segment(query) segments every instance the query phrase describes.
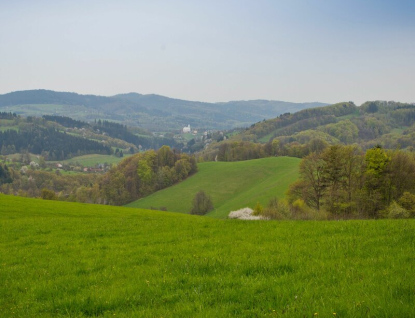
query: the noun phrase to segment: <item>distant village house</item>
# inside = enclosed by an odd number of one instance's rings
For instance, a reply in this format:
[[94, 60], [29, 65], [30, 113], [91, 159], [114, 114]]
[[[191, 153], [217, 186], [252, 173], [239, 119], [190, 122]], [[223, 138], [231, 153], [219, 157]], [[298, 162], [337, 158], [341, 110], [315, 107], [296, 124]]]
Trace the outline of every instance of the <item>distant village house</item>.
[[190, 133], [191, 131], [190, 123], [188, 126], [183, 128], [183, 133]]

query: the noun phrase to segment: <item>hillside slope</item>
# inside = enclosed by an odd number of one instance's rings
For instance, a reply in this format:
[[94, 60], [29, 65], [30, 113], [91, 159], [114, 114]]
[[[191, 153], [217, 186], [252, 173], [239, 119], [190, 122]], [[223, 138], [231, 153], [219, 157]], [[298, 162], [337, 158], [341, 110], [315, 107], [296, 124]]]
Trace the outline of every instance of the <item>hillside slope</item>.
[[193, 198], [198, 191], [202, 190], [211, 196], [215, 209], [207, 215], [214, 217], [221, 218], [227, 217], [230, 211], [249, 206], [253, 208], [258, 201], [264, 205], [274, 196], [282, 198], [289, 185], [297, 179], [299, 159], [287, 157], [272, 157], [263, 159], [235, 162], [208, 162], [199, 164], [199, 170], [195, 175], [172, 187], [157, 192], [149, 196], [129, 204], [128, 207], [145, 208], [158, 208], [165, 207], [169, 211], [188, 213], [191, 209], [191, 203]]
[[414, 244], [415, 220], [342, 221], [338, 222], [288, 222], [221, 220], [175, 213], [141, 210], [117, 207], [60, 202], [0, 195], [0, 317], [268, 317], [369, 317], [406, 317], [414, 317]]
[[340, 103], [327, 106], [301, 110], [293, 114], [284, 114], [276, 118], [256, 123], [238, 135], [231, 136], [231, 140], [243, 140], [256, 141], [264, 143], [278, 140], [280, 144], [296, 143], [304, 144], [314, 139], [325, 140], [331, 142], [347, 144], [358, 143], [364, 148], [369, 148], [377, 144], [390, 148], [414, 146], [411, 142], [413, 138], [409, 135], [413, 133], [415, 120], [415, 105], [396, 102], [375, 101], [365, 103], [359, 107], [350, 102]]
[[[292, 114], [286, 113], [269, 120], [261, 121], [238, 133], [230, 134], [226, 140], [217, 140], [212, 142], [199, 153], [205, 160], [212, 160], [217, 156], [220, 161], [226, 160], [230, 161], [241, 160], [248, 158], [268, 156], [283, 156], [304, 157], [312, 152], [320, 151], [329, 145], [339, 144], [344, 145], [357, 145], [364, 150], [372, 148], [379, 145], [387, 149], [404, 149], [412, 152], [415, 147], [415, 104], [380, 101], [365, 102], [359, 107], [351, 102], [340, 103], [327, 106], [305, 109]], [[229, 153], [229, 149], [238, 149], [243, 151], [249, 149], [255, 152], [255, 156], [244, 155], [240, 156]]]

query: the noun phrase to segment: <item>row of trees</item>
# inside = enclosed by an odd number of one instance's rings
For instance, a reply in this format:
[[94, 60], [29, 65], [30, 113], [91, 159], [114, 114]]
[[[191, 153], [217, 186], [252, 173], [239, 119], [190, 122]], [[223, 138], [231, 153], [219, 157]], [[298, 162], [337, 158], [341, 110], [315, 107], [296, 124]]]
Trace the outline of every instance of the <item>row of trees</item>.
[[216, 144], [208, 149], [201, 152], [198, 157], [200, 161], [238, 161], [256, 159], [273, 156], [286, 156], [302, 158], [307, 155], [313, 152], [322, 150], [329, 146], [331, 141], [330, 137], [326, 138], [320, 138], [326, 134], [314, 131], [306, 135], [298, 135], [298, 141], [295, 139], [287, 137], [288, 138], [275, 139], [270, 142], [263, 144], [246, 141], [229, 141]]
[[415, 215], [415, 159], [412, 153], [397, 150], [393, 151], [387, 151], [378, 146], [368, 150], [364, 153], [355, 146], [347, 146], [333, 145], [320, 152], [314, 152], [304, 158], [300, 164], [300, 179], [289, 187], [288, 200], [291, 204], [302, 199], [306, 205], [318, 211], [324, 211], [334, 214], [351, 216], [356, 215], [370, 217]]
[[87, 127], [91, 126], [88, 123], [70, 118], [70, 117], [54, 115], [43, 115], [42, 117], [46, 120], [48, 121], [55, 122], [61, 125], [62, 126], [70, 128], [80, 128]]
[[15, 119], [17, 118], [17, 114], [16, 113], [6, 112], [0, 112], [0, 119], [6, 119], [10, 120]]

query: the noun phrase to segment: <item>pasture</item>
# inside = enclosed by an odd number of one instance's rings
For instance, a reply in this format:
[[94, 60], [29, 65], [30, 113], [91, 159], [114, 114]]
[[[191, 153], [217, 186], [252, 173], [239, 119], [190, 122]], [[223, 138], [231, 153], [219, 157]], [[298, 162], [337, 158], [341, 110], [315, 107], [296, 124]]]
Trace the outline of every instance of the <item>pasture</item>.
[[313, 221], [256, 221], [222, 220], [176, 213], [42, 200], [0, 195], [0, 317], [415, 317], [415, 220]]
[[187, 213], [191, 210], [192, 200], [196, 193], [201, 190], [211, 196], [215, 209], [207, 215], [219, 218], [226, 218], [230, 211], [239, 209], [248, 206], [253, 208], [258, 201], [265, 206], [272, 197], [283, 198], [288, 186], [298, 178], [298, 166], [301, 159], [289, 157], [271, 157], [255, 160], [232, 162], [207, 162], [198, 164], [199, 172], [180, 183], [160, 191], [127, 205], [128, 207], [143, 208], [155, 208], [166, 207], [168, 211]]

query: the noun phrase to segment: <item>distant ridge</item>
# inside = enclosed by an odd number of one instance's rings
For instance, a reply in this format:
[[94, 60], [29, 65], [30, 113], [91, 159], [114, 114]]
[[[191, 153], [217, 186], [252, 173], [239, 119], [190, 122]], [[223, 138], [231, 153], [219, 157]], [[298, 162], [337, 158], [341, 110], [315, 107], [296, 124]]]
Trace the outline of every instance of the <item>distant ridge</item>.
[[318, 102], [306, 103], [295, 103], [280, 101], [264, 100], [236, 101], [213, 103], [176, 99], [154, 94], [125, 93], [112, 96], [83, 95], [71, 92], [58, 92], [50, 90], [39, 89], [35, 90], [18, 91], [0, 95], [0, 111], [9, 111], [26, 116], [50, 115], [50, 114], [67, 116], [78, 120], [91, 121], [95, 119], [103, 119], [116, 121], [131, 126], [139, 126], [154, 131], [168, 131], [177, 130], [190, 124], [192, 128], [207, 129], [230, 129], [238, 127], [247, 127], [256, 122], [276, 117], [287, 112], [293, 113], [303, 109], [323, 106], [328, 104]]

